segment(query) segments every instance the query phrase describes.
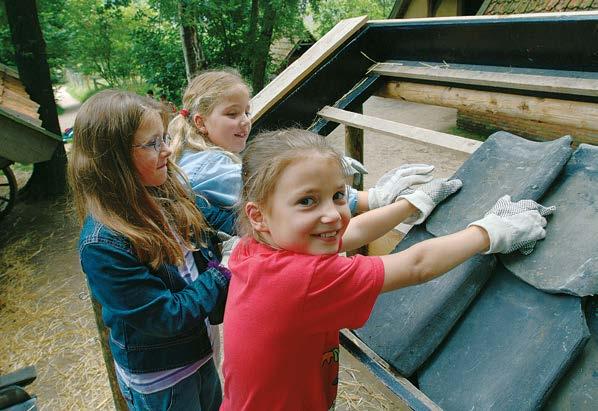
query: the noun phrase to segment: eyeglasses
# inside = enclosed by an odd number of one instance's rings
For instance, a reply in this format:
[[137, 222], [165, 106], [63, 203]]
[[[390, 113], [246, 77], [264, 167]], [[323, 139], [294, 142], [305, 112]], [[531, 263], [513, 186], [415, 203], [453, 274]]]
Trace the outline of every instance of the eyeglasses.
[[165, 134], [162, 138], [158, 138], [156, 139], [151, 142], [143, 144], [135, 144], [131, 147], [152, 148], [158, 153], [161, 151], [162, 147], [163, 144], [167, 146], [170, 146], [171, 140], [172, 140], [169, 134]]

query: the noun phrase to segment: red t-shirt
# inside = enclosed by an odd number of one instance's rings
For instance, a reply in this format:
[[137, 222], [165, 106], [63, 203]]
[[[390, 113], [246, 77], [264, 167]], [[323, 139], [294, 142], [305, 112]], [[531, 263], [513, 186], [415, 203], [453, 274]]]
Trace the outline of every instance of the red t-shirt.
[[366, 322], [383, 285], [384, 267], [380, 258], [360, 256], [347, 258], [337, 255], [312, 256], [275, 249], [245, 237], [233, 251], [228, 264], [232, 272], [224, 320], [224, 398], [221, 410], [233, 411], [250, 410], [328, 410], [335, 402], [338, 382], [339, 330], [343, 328], [359, 328]]

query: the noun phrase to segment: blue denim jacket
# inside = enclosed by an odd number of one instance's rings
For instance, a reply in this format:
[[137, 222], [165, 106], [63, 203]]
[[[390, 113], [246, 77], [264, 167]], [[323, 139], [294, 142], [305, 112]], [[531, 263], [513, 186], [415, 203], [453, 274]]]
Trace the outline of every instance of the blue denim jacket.
[[[228, 155], [224, 152], [219, 150], [211, 150], [201, 151], [185, 150], [178, 163], [187, 176], [195, 194], [204, 198], [196, 201], [197, 205], [202, 211], [208, 222], [214, 229], [225, 232], [230, 235], [236, 235], [235, 227], [236, 215], [234, 208], [239, 198], [242, 186], [241, 171], [241, 164], [237, 163]], [[355, 215], [357, 204], [357, 191], [348, 185], [348, 202], [351, 213]]]
[[214, 268], [205, 269], [207, 260], [221, 259], [212, 237], [205, 236], [207, 247], [193, 253], [201, 275], [189, 286], [180, 275], [176, 266], [165, 264], [154, 270], [139, 261], [127, 239], [89, 216], [85, 221], [80, 234], [79, 249], [82, 268], [86, 275], [92, 295], [102, 306], [103, 321], [110, 330], [109, 342], [114, 359], [123, 368], [133, 373], [155, 372], [183, 366], [198, 360], [212, 352], [205, 322], [207, 316], [214, 325], [222, 321], [228, 284], [226, 277]]

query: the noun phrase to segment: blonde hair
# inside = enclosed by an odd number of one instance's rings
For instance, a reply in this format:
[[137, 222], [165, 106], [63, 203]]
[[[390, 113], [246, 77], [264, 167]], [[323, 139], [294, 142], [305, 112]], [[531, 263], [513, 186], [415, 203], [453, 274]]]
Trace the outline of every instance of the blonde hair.
[[244, 152], [242, 163], [242, 188], [240, 200], [238, 204], [238, 232], [242, 234], [251, 234], [257, 241], [262, 241], [258, 233], [253, 231], [244, 210], [245, 204], [252, 201], [267, 210], [269, 197], [274, 191], [280, 175], [291, 164], [300, 159], [306, 158], [315, 153], [336, 160], [345, 177], [349, 176], [349, 171], [343, 160], [342, 155], [327, 143], [324, 137], [311, 132], [300, 129], [283, 129], [277, 131], [263, 132], [250, 141]]
[[[223, 150], [211, 142], [206, 135], [202, 134], [193, 121], [193, 117], [198, 114], [205, 118], [212, 113], [216, 105], [220, 103], [226, 96], [228, 91], [235, 86], [242, 85], [250, 93], [249, 87], [238, 72], [232, 69], [216, 70], [204, 71], [191, 80], [183, 96], [183, 109], [189, 113], [185, 116], [178, 114], [171, 122], [168, 131], [173, 140], [172, 145], [173, 157], [176, 161], [185, 149], [192, 149], [197, 151], [214, 150]], [[234, 160], [239, 161], [238, 157], [232, 153], [227, 152]]]
[[68, 168], [69, 181], [80, 224], [88, 214], [129, 240], [138, 258], [155, 269], [163, 263], [177, 264], [183, 260], [183, 253], [176, 234], [186, 248], [193, 249], [192, 239], [201, 240], [201, 231], [207, 229], [203, 216], [196, 207], [190, 192], [181, 182], [182, 173], [172, 161], [168, 160], [168, 175], [165, 183], [157, 187], [147, 187], [142, 184], [136, 172], [132, 156], [134, 135], [146, 116], [156, 114], [165, 120], [159, 103], [132, 93], [114, 90], [106, 90], [93, 96], [82, 105], [75, 120], [73, 146]]

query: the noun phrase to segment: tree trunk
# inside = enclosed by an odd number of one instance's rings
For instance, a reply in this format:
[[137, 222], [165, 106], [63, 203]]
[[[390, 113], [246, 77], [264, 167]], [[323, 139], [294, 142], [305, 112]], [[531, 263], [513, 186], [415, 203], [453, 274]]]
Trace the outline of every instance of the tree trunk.
[[178, 9], [180, 25], [180, 32], [183, 49], [186, 73], [187, 77], [189, 81], [200, 71], [204, 68], [205, 60], [202, 47], [198, 39], [196, 26], [195, 15], [194, 11], [184, 0], [180, 0], [178, 4]]
[[245, 59], [247, 67], [252, 67], [252, 62], [254, 54], [254, 48], [257, 36], [258, 23], [259, 15], [259, 0], [251, 0], [251, 9], [248, 28], [245, 38], [247, 39], [247, 43]]
[[[15, 60], [21, 80], [32, 100], [40, 104], [39, 111], [42, 127], [51, 132], [61, 137], [61, 133], [46, 54], [46, 46], [40, 26], [35, 0], [5, 0], [7, 18], [15, 51]], [[20, 193], [20, 199], [32, 200], [53, 198], [66, 192], [66, 155], [63, 144], [59, 144], [51, 159], [46, 162], [35, 164], [32, 176]]]
[[252, 84], [254, 93], [258, 93], [264, 86], [266, 69], [269, 58], [269, 50], [271, 43], [276, 17], [276, 10], [271, 0], [265, 0], [261, 2], [264, 8], [259, 35], [255, 49], [254, 56], [254, 60], [252, 70]]

